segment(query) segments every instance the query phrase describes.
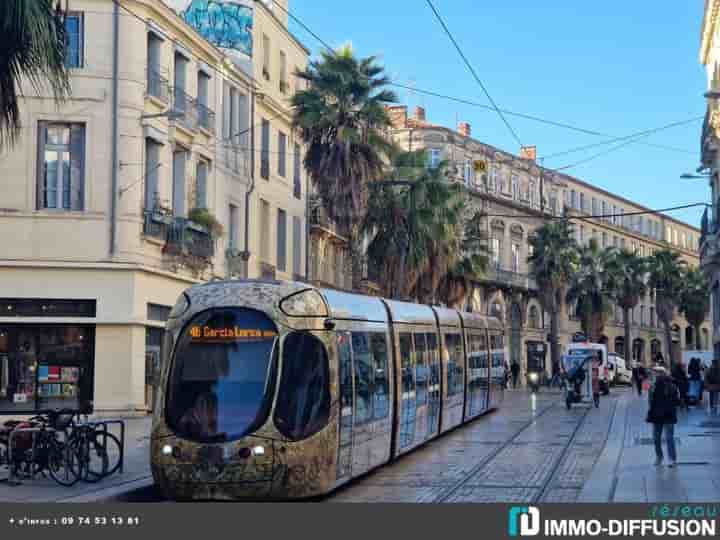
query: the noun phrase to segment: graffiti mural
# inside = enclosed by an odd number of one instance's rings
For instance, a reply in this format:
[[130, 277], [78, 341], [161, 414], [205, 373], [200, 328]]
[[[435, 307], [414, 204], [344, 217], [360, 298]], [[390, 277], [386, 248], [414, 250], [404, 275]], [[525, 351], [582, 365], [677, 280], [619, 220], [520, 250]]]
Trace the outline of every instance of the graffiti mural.
[[239, 52], [251, 57], [253, 46], [252, 34], [253, 26], [253, 11], [251, 6], [231, 0], [192, 0], [184, 11], [180, 13], [181, 17], [192, 26], [206, 39], [220, 48]]

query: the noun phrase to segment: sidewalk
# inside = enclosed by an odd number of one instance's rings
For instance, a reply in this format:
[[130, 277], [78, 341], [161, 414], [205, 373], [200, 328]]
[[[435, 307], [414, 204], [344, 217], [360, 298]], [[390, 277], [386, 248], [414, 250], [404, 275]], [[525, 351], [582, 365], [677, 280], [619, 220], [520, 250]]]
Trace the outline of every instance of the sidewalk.
[[[125, 418], [125, 451], [124, 472], [115, 474], [95, 484], [86, 483], [81, 481], [71, 487], [60, 486], [50, 478], [44, 478], [40, 474], [34, 479], [21, 479], [22, 484], [18, 486], [11, 486], [4, 482], [0, 482], [0, 502], [86, 502], [102, 500], [123, 492], [141, 488], [153, 483], [149, 463], [149, 439], [152, 420], [150, 416]], [[5, 478], [7, 469], [1, 469], [0, 475]], [[115, 428], [112, 433], [118, 433]]]
[[637, 393], [628, 391], [621, 398], [606, 446], [580, 496], [578, 502], [703, 502], [720, 500], [720, 415], [711, 415], [707, 410], [708, 394], [701, 405], [688, 411], [679, 411], [675, 434], [679, 465], [675, 468], [667, 467], [667, 452], [663, 441], [666, 464], [661, 467], [654, 467], [655, 456], [651, 425], [645, 422], [647, 407], [647, 392], [640, 398]]

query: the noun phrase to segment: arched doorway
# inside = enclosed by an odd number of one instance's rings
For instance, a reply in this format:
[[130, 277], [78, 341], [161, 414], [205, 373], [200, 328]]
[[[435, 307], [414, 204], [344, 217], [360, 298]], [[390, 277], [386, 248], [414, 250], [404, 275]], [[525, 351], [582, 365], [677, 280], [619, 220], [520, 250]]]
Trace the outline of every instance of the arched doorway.
[[522, 312], [520, 306], [516, 303], [511, 304], [510, 323], [511, 328], [510, 337], [510, 357], [511, 363], [517, 362], [519, 365], [523, 366], [522, 355]]
[[643, 339], [637, 338], [633, 341], [632, 352], [632, 358], [634, 364], [646, 364], [645, 355], [645, 343]]
[[625, 355], [624, 354], [624, 344], [625, 342], [624, 337], [620, 336], [615, 338], [614, 345], [614, 352], [621, 356]]
[[694, 346], [694, 332], [693, 327], [689, 326], [685, 328], [685, 350], [692, 350], [698, 348]]
[[651, 342], [651, 361], [655, 361], [654, 360], [657, 355], [657, 354], [662, 352], [662, 348], [661, 341], [658, 339], [653, 339]]

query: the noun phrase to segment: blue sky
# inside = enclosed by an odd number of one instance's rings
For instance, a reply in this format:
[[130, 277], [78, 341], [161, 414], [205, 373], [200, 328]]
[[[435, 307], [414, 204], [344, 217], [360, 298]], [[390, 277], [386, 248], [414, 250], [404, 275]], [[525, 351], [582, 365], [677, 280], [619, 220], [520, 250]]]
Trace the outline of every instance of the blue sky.
[[[602, 2], [578, 2], [574, 0], [473, 0], [433, 0], [496, 103], [504, 109], [525, 113], [617, 136], [622, 136], [703, 115], [706, 81], [698, 54], [704, 2], [700, 0], [606, 0]], [[350, 42], [359, 55], [379, 55], [392, 78], [421, 88], [489, 104], [424, 0], [332, 2], [325, 0], [290, 0], [290, 10], [332, 46]], [[645, 141], [675, 147], [691, 152], [675, 152], [635, 143], [566, 172], [653, 209], [709, 201], [709, 189], [705, 180], [680, 180], [679, 174], [693, 172], [699, 164], [699, 143], [702, 121], [696, 122], [649, 136]], [[474, 137], [517, 154], [518, 145], [495, 112], [402, 91], [400, 102], [426, 107], [429, 121], [453, 127], [457, 120], [471, 122]], [[604, 139], [519, 118], [507, 117], [524, 145], [537, 144], [539, 157]], [[563, 167], [613, 146], [609, 145], [545, 161], [548, 167]], [[290, 28], [315, 54], [322, 48], [316, 40], [291, 20]], [[699, 226], [702, 207], [670, 213], [674, 217]]]

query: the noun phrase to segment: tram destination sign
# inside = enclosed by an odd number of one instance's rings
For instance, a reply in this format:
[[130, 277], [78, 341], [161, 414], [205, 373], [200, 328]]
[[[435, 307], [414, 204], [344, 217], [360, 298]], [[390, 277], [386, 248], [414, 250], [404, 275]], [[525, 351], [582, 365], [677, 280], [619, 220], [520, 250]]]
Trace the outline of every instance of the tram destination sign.
[[189, 334], [192, 342], [213, 343], [219, 343], [256, 340], [271, 339], [277, 337], [277, 332], [270, 330], [264, 330], [248, 328], [241, 328], [237, 326], [229, 327], [216, 328], [208, 326], [192, 325], [189, 330]]

